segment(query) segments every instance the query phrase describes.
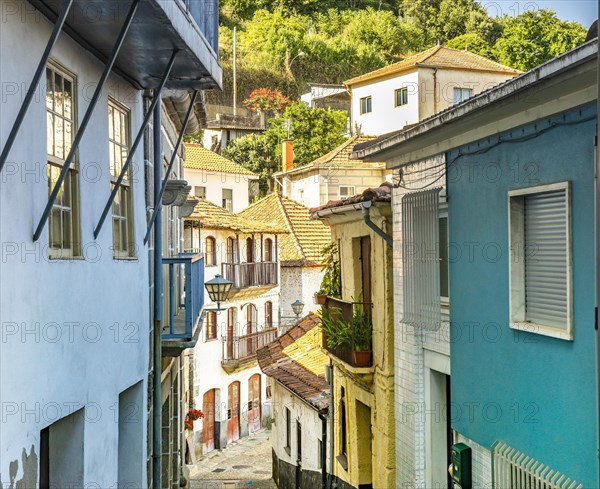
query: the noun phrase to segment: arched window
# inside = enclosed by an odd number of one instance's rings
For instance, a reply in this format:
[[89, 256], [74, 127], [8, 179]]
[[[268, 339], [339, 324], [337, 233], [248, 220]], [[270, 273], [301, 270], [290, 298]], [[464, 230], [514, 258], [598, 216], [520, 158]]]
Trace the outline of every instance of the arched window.
[[205, 266], [217, 266], [216, 249], [216, 241], [214, 237], [209, 236], [205, 238], [205, 246], [204, 250], [205, 258]]
[[272, 328], [273, 326], [273, 305], [271, 301], [267, 301], [265, 304], [265, 328]]
[[228, 263], [232, 264], [237, 262], [236, 243], [236, 242], [235, 238], [231, 237], [230, 236], [227, 240], [226, 251], [226, 263]]
[[248, 304], [246, 310], [246, 334], [249, 335], [256, 332], [257, 320], [257, 315], [258, 315], [256, 306], [252, 304]]
[[254, 239], [250, 237], [246, 239], [246, 262], [251, 263], [255, 262], [254, 261]]
[[263, 261], [266, 262], [273, 262], [273, 241], [269, 238], [267, 238], [264, 242], [264, 248]]

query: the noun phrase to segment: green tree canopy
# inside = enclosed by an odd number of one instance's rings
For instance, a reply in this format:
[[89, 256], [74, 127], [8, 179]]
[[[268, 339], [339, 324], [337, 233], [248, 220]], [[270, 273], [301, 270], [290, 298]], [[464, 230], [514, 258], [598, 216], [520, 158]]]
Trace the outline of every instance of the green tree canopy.
[[586, 29], [578, 23], [560, 20], [553, 11], [543, 9], [536, 11], [527, 11], [515, 17], [507, 17], [503, 19], [504, 26], [502, 35], [497, 41], [494, 48], [496, 57], [499, 62], [524, 71], [528, 70], [562, 53], [579, 45], [586, 39]]

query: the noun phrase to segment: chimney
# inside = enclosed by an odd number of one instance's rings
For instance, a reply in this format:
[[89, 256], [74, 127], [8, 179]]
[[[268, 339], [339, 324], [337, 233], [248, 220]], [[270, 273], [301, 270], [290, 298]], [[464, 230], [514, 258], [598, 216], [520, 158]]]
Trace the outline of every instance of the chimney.
[[294, 169], [294, 159], [293, 144], [293, 140], [283, 140], [282, 147], [282, 171], [288, 171]]

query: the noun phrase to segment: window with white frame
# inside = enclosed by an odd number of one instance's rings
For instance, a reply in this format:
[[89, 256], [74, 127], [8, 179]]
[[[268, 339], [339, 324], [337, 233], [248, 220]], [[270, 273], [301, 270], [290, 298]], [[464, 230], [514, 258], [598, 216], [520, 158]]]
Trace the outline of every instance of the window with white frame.
[[355, 186], [340, 186], [339, 189], [339, 198], [340, 200], [344, 200], [356, 194], [356, 191]]
[[510, 191], [508, 195], [509, 200], [510, 286], [510, 319], [512, 328], [569, 340], [573, 339], [571, 273], [570, 194], [570, 185], [568, 181], [554, 184], [545, 185]]
[[406, 87], [402, 87], [404, 88], [396, 89], [395, 92], [394, 97], [395, 107], [403, 106], [408, 104], [408, 88]]
[[[135, 248], [133, 224], [133, 202], [131, 170], [130, 166], [117, 192], [112, 207], [113, 235], [113, 255], [119, 258], [135, 256]], [[130, 148], [130, 115], [128, 110], [114, 100], [109, 99], [108, 110], [109, 144], [109, 154], [111, 187], [112, 191], [128, 157]]]
[[[74, 135], [76, 131], [76, 102], [75, 77], [53, 63], [46, 67], [46, 93], [48, 180], [48, 194], [52, 192], [57, 182], [65, 161], [71, 149]], [[49, 241], [50, 255], [55, 258], [81, 256], [79, 212], [79, 179], [78, 162], [74, 160], [65, 178], [49, 217]]]
[[367, 96], [360, 99], [360, 114], [364, 114], [372, 112], [372, 100], [371, 96]]
[[232, 211], [233, 190], [231, 189], [222, 189], [222, 207], [228, 211]]
[[458, 104], [470, 98], [473, 94], [473, 89], [469, 88], [459, 87], [455, 87], [453, 91], [453, 102], [454, 104]]

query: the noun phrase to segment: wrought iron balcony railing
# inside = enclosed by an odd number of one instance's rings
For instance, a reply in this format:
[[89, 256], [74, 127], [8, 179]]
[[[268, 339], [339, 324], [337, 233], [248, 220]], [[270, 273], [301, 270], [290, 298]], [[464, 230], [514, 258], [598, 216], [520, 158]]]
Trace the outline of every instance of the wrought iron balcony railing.
[[326, 302], [322, 307], [328, 310], [322, 315], [323, 341], [323, 348], [352, 367], [372, 367], [372, 361], [372, 303], [356, 302], [351, 302], [327, 296]]
[[197, 333], [204, 303], [204, 256], [200, 254], [182, 254], [176, 257], [163, 258], [164, 276], [164, 287], [165, 293], [163, 303], [163, 340], [177, 340], [185, 342], [193, 341], [197, 337]]
[[222, 337], [222, 351], [223, 349], [222, 364], [223, 368], [235, 368], [241, 363], [254, 357], [257, 350], [273, 342], [278, 337], [278, 329], [275, 327], [272, 327], [247, 335], [235, 337], [229, 336]]
[[277, 262], [252, 262], [250, 263], [222, 263], [222, 274], [224, 278], [233, 282], [233, 288], [238, 289], [243, 289], [251, 287], [260, 286], [277, 285], [278, 281]]

